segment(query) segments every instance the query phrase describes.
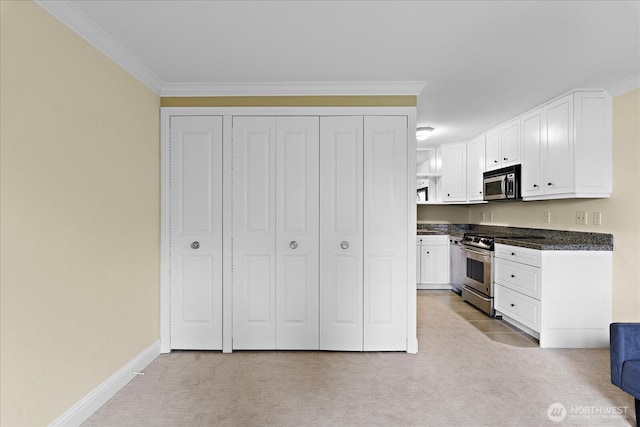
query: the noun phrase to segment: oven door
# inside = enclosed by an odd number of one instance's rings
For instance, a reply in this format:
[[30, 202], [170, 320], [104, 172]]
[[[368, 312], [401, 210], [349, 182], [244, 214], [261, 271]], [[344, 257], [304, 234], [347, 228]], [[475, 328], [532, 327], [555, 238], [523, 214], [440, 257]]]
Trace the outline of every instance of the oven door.
[[492, 264], [493, 252], [469, 248], [465, 246], [463, 249], [465, 256], [465, 275], [463, 283], [481, 293], [489, 297], [493, 297], [492, 268]]

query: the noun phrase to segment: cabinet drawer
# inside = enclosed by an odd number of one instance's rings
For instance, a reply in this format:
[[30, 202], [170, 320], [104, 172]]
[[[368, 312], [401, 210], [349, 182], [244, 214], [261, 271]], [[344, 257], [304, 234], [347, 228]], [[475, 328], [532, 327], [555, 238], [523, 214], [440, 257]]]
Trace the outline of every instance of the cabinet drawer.
[[540, 268], [503, 259], [495, 259], [495, 277], [494, 281], [499, 284], [539, 300], [541, 296], [541, 285]]
[[537, 332], [540, 332], [540, 301], [514, 291], [496, 283], [494, 299], [495, 309], [501, 313], [519, 322]]
[[417, 245], [422, 246], [428, 245], [433, 246], [445, 246], [449, 244], [449, 235], [421, 235], [416, 237], [416, 241]]
[[541, 266], [541, 251], [533, 249], [500, 244], [495, 244], [495, 258], [504, 259], [529, 265], [539, 267]]

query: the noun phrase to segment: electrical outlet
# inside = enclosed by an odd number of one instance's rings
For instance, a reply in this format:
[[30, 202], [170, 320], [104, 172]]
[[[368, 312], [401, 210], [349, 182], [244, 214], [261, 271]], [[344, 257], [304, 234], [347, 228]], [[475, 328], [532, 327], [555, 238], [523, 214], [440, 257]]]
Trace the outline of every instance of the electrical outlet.
[[490, 211], [489, 214], [489, 221], [491, 221], [491, 223], [494, 219], [493, 211]]
[[545, 211], [544, 214], [544, 223], [551, 223], [551, 215], [550, 211]]
[[601, 225], [602, 223], [602, 213], [600, 212], [595, 212], [591, 215], [593, 215], [593, 225]]
[[480, 219], [481, 221], [485, 221], [486, 220], [486, 216], [485, 211], [481, 211], [480, 214]]
[[583, 211], [577, 211], [576, 214], [576, 224], [583, 225], [587, 225], [587, 212]]

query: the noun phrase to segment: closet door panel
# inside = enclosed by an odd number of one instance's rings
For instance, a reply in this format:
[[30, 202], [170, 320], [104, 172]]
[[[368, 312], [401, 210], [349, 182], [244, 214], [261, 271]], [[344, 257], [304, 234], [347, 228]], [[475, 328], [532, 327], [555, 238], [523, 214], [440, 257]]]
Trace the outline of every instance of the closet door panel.
[[277, 117], [276, 122], [276, 306], [276, 349], [303, 349], [310, 350], [319, 348], [319, 180], [319, 117]]
[[363, 213], [363, 117], [321, 117], [320, 122], [320, 306], [320, 348], [326, 350], [362, 350], [363, 304], [363, 282], [362, 267], [363, 227], [362, 223]]
[[408, 217], [406, 195], [408, 183], [407, 170], [407, 118], [402, 116], [364, 117], [364, 321], [364, 351], [389, 350], [406, 350], [407, 340], [407, 324], [406, 305], [408, 288], [407, 281], [407, 245], [406, 234]]
[[170, 189], [171, 209], [170, 213], [171, 307], [170, 335], [172, 349], [200, 349], [213, 350], [222, 348], [222, 211], [220, 202], [222, 195], [222, 118], [217, 116], [198, 116], [194, 117], [172, 117], [170, 123]]
[[276, 185], [275, 162], [275, 119], [267, 117], [233, 117], [233, 124], [233, 314], [233, 349], [275, 349], [276, 318], [275, 313], [276, 271], [275, 242], [276, 234], [275, 189]]

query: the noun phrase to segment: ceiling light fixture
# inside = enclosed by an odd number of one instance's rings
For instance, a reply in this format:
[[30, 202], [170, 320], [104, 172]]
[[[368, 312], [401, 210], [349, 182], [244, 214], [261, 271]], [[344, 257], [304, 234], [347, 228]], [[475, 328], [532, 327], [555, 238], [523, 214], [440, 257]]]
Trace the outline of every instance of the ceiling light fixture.
[[435, 129], [432, 127], [418, 127], [416, 131], [416, 137], [418, 141], [423, 141], [429, 138], [429, 137]]

